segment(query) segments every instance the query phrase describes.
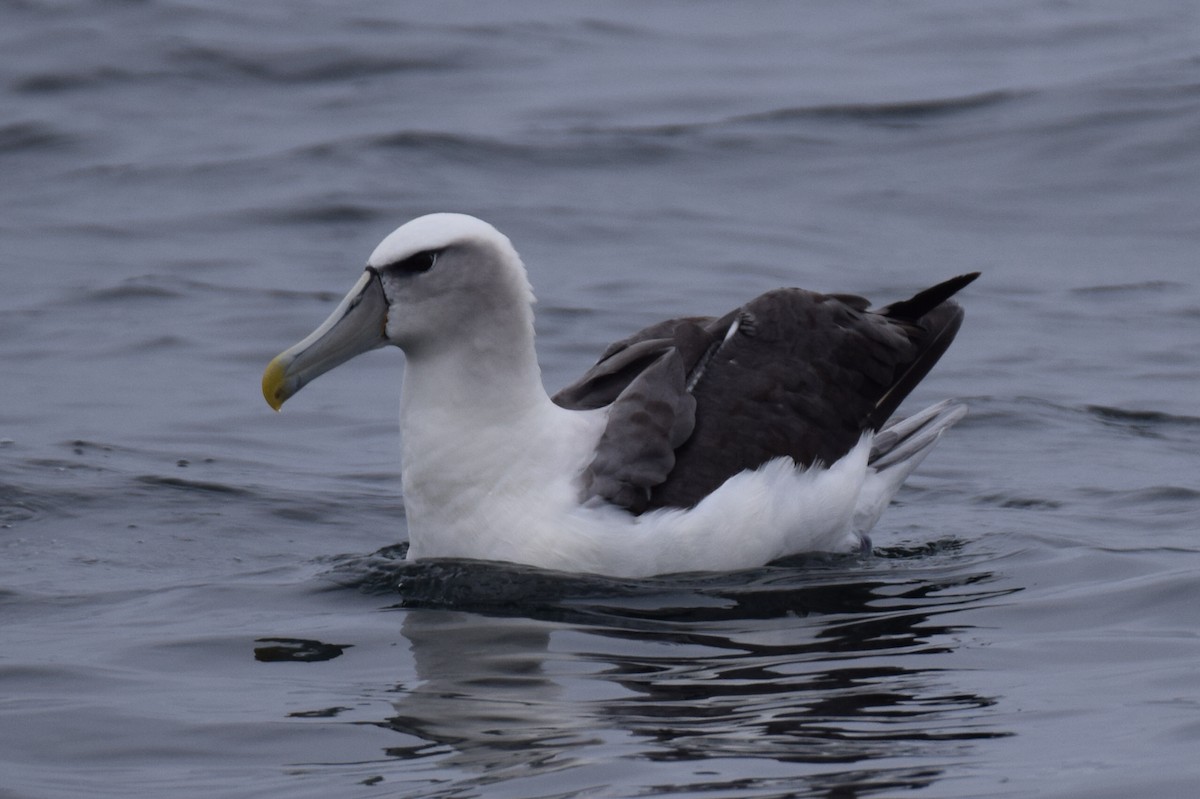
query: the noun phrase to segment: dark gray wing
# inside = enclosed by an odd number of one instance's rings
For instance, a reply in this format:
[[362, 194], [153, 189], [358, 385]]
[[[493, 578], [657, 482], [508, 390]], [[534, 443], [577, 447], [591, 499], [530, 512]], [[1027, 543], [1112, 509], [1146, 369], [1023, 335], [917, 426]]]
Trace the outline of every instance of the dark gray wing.
[[705, 354], [720, 342], [694, 319], [680, 319], [658, 324], [611, 346], [597, 364], [581, 380], [557, 393], [552, 399], [561, 406], [580, 410], [610, 406], [607, 426], [597, 446], [593, 460], [582, 475], [584, 497], [598, 497], [639, 514], [649, 505], [654, 488], [664, 483], [676, 463], [675, 452], [693, 432], [696, 402], [689, 390], [689, 378]]
[[[684, 365], [689, 374], [709, 346], [719, 343], [719, 339], [707, 333], [707, 328], [715, 319], [711, 317], [685, 317], [660, 322], [612, 344], [604, 351], [597, 363], [577, 381], [553, 395], [552, 401], [564, 408], [579, 410], [595, 409], [609, 405], [639, 374], [663, 355], [677, 347], [677, 340], [690, 341], [698, 329], [706, 334], [707, 339], [688, 348]], [[682, 335], [676, 333], [677, 329], [684, 331]]]
[[[660, 323], [610, 347], [601, 361], [578, 382], [553, 397], [563, 407], [594, 408], [612, 404], [609, 423], [590, 471], [588, 494], [602, 497], [637, 512], [658, 507], [692, 507], [732, 475], [784, 455], [803, 465], [834, 462], [853, 447], [866, 429], [877, 430], [946, 350], [962, 322], [962, 310], [948, 298], [978, 276], [974, 273], [949, 280], [906, 300], [871, 312], [867, 299], [846, 295], [828, 295], [796, 289], [779, 289], [760, 296], [721, 319], [697, 318]], [[680, 396], [681, 391], [694, 397], [694, 412]]]

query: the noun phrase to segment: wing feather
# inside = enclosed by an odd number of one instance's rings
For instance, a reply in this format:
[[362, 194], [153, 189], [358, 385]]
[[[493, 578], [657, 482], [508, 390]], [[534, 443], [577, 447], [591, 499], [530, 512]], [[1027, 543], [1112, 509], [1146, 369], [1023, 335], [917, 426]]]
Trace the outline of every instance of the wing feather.
[[594, 459], [583, 476], [585, 496], [599, 497], [638, 513], [658, 507], [692, 507], [733, 475], [785, 455], [801, 466], [834, 462], [851, 449], [866, 430], [878, 430], [946, 350], [962, 322], [962, 309], [949, 297], [976, 278], [978, 273], [955, 278], [873, 312], [867, 300], [853, 295], [829, 295], [793, 288], [769, 291], [721, 318], [696, 317], [668, 320], [615, 343], [581, 379], [554, 396], [555, 403], [574, 409], [609, 407], [609, 419]]

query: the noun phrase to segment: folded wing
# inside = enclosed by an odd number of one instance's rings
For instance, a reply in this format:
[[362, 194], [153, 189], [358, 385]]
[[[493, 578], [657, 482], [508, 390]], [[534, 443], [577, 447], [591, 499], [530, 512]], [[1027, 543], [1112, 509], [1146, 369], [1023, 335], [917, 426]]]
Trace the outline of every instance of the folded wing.
[[552, 398], [561, 406], [578, 410], [611, 406], [607, 426], [584, 478], [584, 492], [638, 513], [659, 507], [692, 507], [731, 476], [784, 455], [801, 465], [830, 464], [850, 450], [867, 430], [877, 431], [944, 353], [962, 323], [962, 309], [949, 298], [979, 275], [975, 273], [954, 278], [902, 301], [871, 311], [867, 299], [848, 295], [829, 295], [793, 288], [769, 291], [721, 318], [695, 317], [662, 322], [610, 346], [592, 370]]

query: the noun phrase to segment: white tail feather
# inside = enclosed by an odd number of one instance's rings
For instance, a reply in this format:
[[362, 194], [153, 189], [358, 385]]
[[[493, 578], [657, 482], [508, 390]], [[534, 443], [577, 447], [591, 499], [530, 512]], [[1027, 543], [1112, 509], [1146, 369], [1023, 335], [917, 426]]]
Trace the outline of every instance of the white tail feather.
[[955, 400], [945, 400], [909, 417], [886, 426], [875, 435], [870, 456], [867, 475], [854, 512], [853, 530], [863, 536], [873, 527], [904, 481], [925, 457], [944, 431], [963, 418], [968, 412], [967, 405]]

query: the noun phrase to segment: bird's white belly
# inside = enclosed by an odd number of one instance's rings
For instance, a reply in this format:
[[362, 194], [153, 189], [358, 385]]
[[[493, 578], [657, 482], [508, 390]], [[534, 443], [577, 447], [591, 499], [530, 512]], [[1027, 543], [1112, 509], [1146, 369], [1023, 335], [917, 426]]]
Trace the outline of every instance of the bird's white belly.
[[736, 475], [692, 509], [661, 509], [638, 516], [596, 500], [580, 505], [576, 477], [582, 467], [570, 457], [510, 464], [490, 481], [480, 479], [475, 470], [448, 477], [417, 466], [404, 474], [410, 536], [409, 559], [453, 557], [515, 562], [551, 569], [631, 577], [692, 571], [715, 571], [754, 567], [789, 554], [807, 551], [851, 551], [861, 542], [851, 524], [867, 470], [868, 437], [829, 469], [799, 470], [787, 459], [777, 459], [759, 469]]
[[[557, 410], [529, 422], [510, 425], [485, 424], [474, 430], [460, 432], [448, 447], [444, 436], [424, 436], [424, 430], [437, 429], [436, 424], [405, 427], [403, 482], [410, 540], [409, 559], [451, 557], [511, 561], [552, 568], [570, 568], [571, 559], [580, 556], [587, 547], [583, 539], [570, 533], [571, 524], [563, 524], [572, 509], [578, 507], [580, 492], [577, 477], [586, 466], [603, 428], [604, 412], [584, 413]], [[590, 570], [584, 563], [574, 569]]]

